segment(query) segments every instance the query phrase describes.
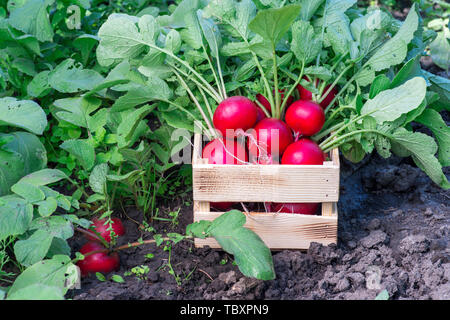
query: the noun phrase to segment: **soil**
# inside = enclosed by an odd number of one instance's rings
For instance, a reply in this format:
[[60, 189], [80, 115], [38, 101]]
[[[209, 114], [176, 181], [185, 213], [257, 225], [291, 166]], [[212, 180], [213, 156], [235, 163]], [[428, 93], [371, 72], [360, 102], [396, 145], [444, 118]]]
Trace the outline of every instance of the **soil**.
[[[178, 284], [167, 266], [170, 252], [151, 244], [120, 251], [121, 267], [115, 274], [122, 275], [125, 282], [119, 283], [110, 280], [112, 274], [108, 275], [108, 281], [99, 281], [94, 275], [81, 281], [81, 289], [71, 291], [68, 297], [77, 300], [146, 300], [150, 299], [165, 300], [215, 300], [228, 299], [239, 300], [268, 299], [373, 299], [385, 288], [391, 299], [450, 299], [450, 193], [433, 184], [425, 174], [408, 159], [392, 158], [386, 160], [374, 155], [355, 166], [342, 158], [340, 201], [338, 205], [339, 211], [338, 245], [325, 246], [313, 242], [307, 251], [287, 250], [272, 252], [277, 278], [270, 281], [261, 281], [243, 276], [227, 253], [209, 248], [195, 248], [192, 242], [183, 241], [172, 247], [170, 261], [175, 273], [180, 279]], [[177, 225], [160, 221], [153, 224], [158, 233], [176, 232], [184, 233], [186, 225], [192, 222], [192, 208], [180, 205], [187, 199], [180, 199], [170, 208], [161, 208], [162, 213], [181, 206]], [[123, 217], [127, 231], [120, 243], [132, 242], [139, 238], [151, 239], [152, 235], [139, 229], [136, 222], [142, 222], [143, 217], [136, 209], [129, 208]], [[133, 275], [125, 276], [124, 272], [141, 265], [148, 266], [150, 271], [144, 278]], [[81, 236], [73, 240], [73, 249], [78, 249], [85, 241]], [[153, 253], [154, 258], [145, 258], [148, 253]], [[450, 171], [447, 167], [445, 173], [449, 175]]]

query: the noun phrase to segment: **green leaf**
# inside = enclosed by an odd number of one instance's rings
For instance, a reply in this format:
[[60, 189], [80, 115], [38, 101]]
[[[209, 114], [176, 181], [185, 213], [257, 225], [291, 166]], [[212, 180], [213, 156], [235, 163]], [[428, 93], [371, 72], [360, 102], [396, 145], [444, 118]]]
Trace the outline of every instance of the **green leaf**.
[[43, 217], [47, 217], [54, 213], [56, 210], [58, 206], [58, 203], [56, 199], [52, 197], [49, 197], [45, 199], [45, 200], [38, 203], [37, 202], [38, 207], [38, 211], [41, 216]]
[[75, 60], [71, 59], [67, 59], [62, 62], [53, 70], [48, 75], [48, 82], [51, 87], [60, 92], [65, 93], [74, 93], [82, 91], [89, 91], [105, 80], [97, 71], [89, 69], [82, 69], [82, 66], [76, 64]]
[[422, 68], [421, 70], [420, 61], [420, 56], [417, 56], [417, 57], [410, 60], [406, 63], [404, 65], [398, 72], [392, 81], [390, 88], [394, 88], [405, 83], [407, 81], [415, 77], [423, 77]]
[[306, 64], [314, 60], [320, 52], [322, 48], [322, 42], [320, 38], [315, 35], [314, 29], [310, 23], [306, 21], [300, 20], [295, 22], [292, 26], [292, 37], [291, 50], [299, 60]]
[[67, 178], [67, 175], [61, 171], [57, 169], [44, 169], [37, 171], [27, 175], [23, 177], [20, 181], [21, 182], [28, 183], [37, 186], [43, 186], [54, 183]]
[[131, 139], [137, 128], [142, 119], [152, 111], [155, 107], [155, 105], [147, 105], [135, 110], [126, 116], [120, 124], [117, 129], [118, 147], [121, 148], [128, 146], [131, 142]]
[[27, 87], [27, 93], [31, 96], [37, 98], [43, 97], [49, 93], [51, 89], [50, 85], [48, 83], [48, 76], [50, 72], [50, 71], [46, 70], [41, 72], [34, 76], [34, 77]]
[[204, 220], [200, 220], [200, 221], [189, 224], [186, 228], [186, 235], [195, 237], [203, 239], [207, 238], [209, 235], [207, 232], [211, 225], [211, 221]]
[[106, 184], [108, 171], [109, 169], [107, 164], [103, 162], [103, 164], [96, 165], [93, 169], [89, 177], [89, 184], [92, 190], [97, 193], [104, 195], [106, 191], [105, 188], [106, 188]]
[[356, 80], [360, 86], [365, 86], [371, 83], [375, 77], [375, 72], [383, 70], [401, 63], [406, 58], [407, 52], [407, 45], [411, 42], [419, 24], [419, 19], [415, 7], [414, 3], [407, 17], [398, 32], [378, 50], [373, 55], [365, 64], [363, 71]]
[[8, 97], [4, 98], [0, 98], [0, 126], [5, 126], [18, 127], [36, 134], [42, 134], [47, 124], [46, 114], [40, 106], [36, 102], [29, 100], [18, 100], [12, 97]]
[[130, 16], [123, 14], [113, 14], [108, 17], [106, 22], [101, 26], [98, 32], [98, 36], [101, 42], [97, 48], [97, 57], [100, 64], [104, 66], [109, 66], [125, 59], [133, 58], [139, 55], [146, 47], [146, 43], [154, 44], [157, 34], [159, 33], [157, 23], [154, 17], [149, 15], [145, 15], [140, 18]]
[[87, 140], [76, 139], [73, 139], [65, 141], [65, 142], [59, 146], [74, 156], [77, 160], [85, 169], [90, 170], [94, 166], [95, 162], [95, 150], [91, 143]]
[[387, 290], [385, 289], [379, 293], [375, 299], [376, 300], [389, 300], [389, 294]]
[[26, 0], [24, 1], [17, 1], [16, 5], [9, 16], [9, 23], [15, 28], [27, 34], [34, 35], [41, 42], [53, 40], [53, 29], [50, 23], [49, 16], [47, 12], [47, 7], [53, 4], [55, 0]]
[[386, 121], [393, 121], [399, 118], [403, 114], [415, 109], [420, 106], [425, 97], [426, 91], [426, 81], [421, 77], [415, 77], [396, 88], [383, 91], [373, 98], [368, 100], [363, 106], [361, 110], [362, 115], [370, 115], [377, 120], [377, 123], [382, 123]]
[[126, 281], [121, 277], [123, 276], [117, 275], [113, 275], [111, 278], [111, 280], [117, 283], [123, 283]]
[[67, 289], [64, 288], [65, 276], [67, 269], [71, 265], [69, 256], [58, 255], [48, 260], [40, 261], [29, 267], [17, 277], [8, 293], [7, 299], [35, 300], [33, 299], [63, 299]]
[[70, 256], [71, 254], [71, 249], [67, 241], [61, 238], [58, 238], [54, 237], [51, 244], [46, 256], [47, 258], [51, 258], [56, 255], [63, 255]]
[[18, 262], [25, 266], [30, 266], [42, 260], [46, 255], [49, 249], [52, 242], [53, 236], [44, 230], [36, 230], [27, 240], [20, 240], [15, 243], [14, 248], [14, 253], [16, 258]]
[[357, 163], [361, 161], [365, 157], [366, 153], [360, 143], [354, 140], [344, 144], [340, 147], [340, 149], [345, 158], [350, 161], [354, 163]]
[[374, 79], [374, 80], [370, 88], [369, 98], [372, 99], [381, 92], [390, 88], [391, 80], [384, 75], [383, 74], [378, 76]]
[[[94, 118], [90, 115], [94, 112], [101, 106], [101, 100], [93, 97], [71, 97], [73, 98], [68, 98], [56, 100], [53, 104], [59, 110], [54, 112], [57, 118], [58, 118], [79, 127], [88, 128], [91, 132], [95, 132], [99, 125], [93, 127]], [[106, 124], [106, 115], [103, 115], [104, 121]]]
[[[398, 128], [392, 135], [391, 143], [394, 152], [396, 153], [397, 145], [404, 150], [400, 156], [410, 155], [419, 168], [421, 168], [430, 178], [434, 182], [443, 188], [448, 189], [450, 188], [450, 184], [447, 179], [442, 170], [442, 167], [435, 155], [438, 149], [437, 145], [433, 138], [425, 134], [418, 132], [410, 132], [403, 128]], [[408, 152], [405, 155], [404, 151]]]
[[22, 197], [31, 203], [41, 201], [45, 199], [45, 194], [36, 186], [32, 184], [25, 182], [19, 181], [19, 182], [15, 184], [11, 187], [11, 191], [18, 195]]
[[318, 9], [325, 1], [326, 0], [300, 0], [301, 9], [300, 14], [301, 19], [305, 21], [309, 21]]
[[32, 221], [33, 215], [33, 206], [29, 203], [23, 199], [15, 196], [6, 196], [0, 198], [0, 240], [3, 240], [9, 236], [17, 236], [22, 234], [27, 231]]
[[271, 253], [269, 248], [264, 243], [257, 234], [243, 226], [246, 220], [245, 215], [241, 212], [237, 210], [231, 210], [221, 215], [212, 222], [206, 233], [214, 237], [225, 251], [234, 255], [235, 260], [241, 272], [248, 277], [252, 277], [264, 280], [270, 280], [275, 278], [275, 273]]
[[435, 137], [438, 144], [438, 152], [439, 150], [438, 158], [440, 163], [444, 166], [450, 166], [450, 129], [446, 123], [438, 112], [432, 109], [425, 109], [421, 115], [414, 120], [428, 127], [433, 133]]
[[165, 49], [177, 54], [181, 48], [182, 43], [180, 33], [174, 29], [173, 29], [171, 30], [170, 30], [166, 37], [165, 45]]
[[250, 30], [260, 35], [265, 40], [271, 43], [274, 48], [289, 29], [292, 24], [299, 15], [301, 7], [298, 5], [288, 5], [274, 10], [273, 8], [259, 11], [254, 19], [250, 22], [249, 27]]
[[429, 45], [431, 54], [432, 60], [436, 65], [445, 70], [448, 70], [450, 67], [450, 45], [449, 40], [444, 31], [438, 32], [438, 34], [434, 41]]
[[59, 215], [54, 215], [56, 216], [44, 217], [35, 218], [30, 226], [30, 230], [45, 230], [49, 234], [54, 237], [60, 238], [66, 240], [72, 237], [74, 233], [73, 225], [70, 221]]
[[22, 176], [42, 169], [46, 167], [47, 163], [47, 154], [46, 150], [44, 146], [41, 142], [38, 137], [33, 134], [26, 132], [13, 132], [8, 134], [0, 134], [0, 140], [3, 139], [10, 140], [0, 148], [4, 149], [3, 150], [16, 153], [20, 155], [24, 165], [24, 170]]
[[105, 282], [106, 281], [106, 277], [101, 273], [100, 272], [96, 272], [95, 274], [97, 279], [102, 282]]

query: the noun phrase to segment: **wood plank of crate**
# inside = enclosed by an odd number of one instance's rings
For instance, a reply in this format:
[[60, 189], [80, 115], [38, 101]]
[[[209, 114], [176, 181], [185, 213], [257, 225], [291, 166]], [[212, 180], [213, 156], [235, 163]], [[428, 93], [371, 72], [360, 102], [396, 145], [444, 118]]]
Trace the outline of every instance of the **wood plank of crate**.
[[263, 165], [247, 165], [243, 166], [199, 164], [193, 164], [193, 196], [195, 200], [217, 202], [225, 201], [238, 202], [337, 202], [339, 197], [339, 167], [333, 166], [314, 166], [306, 165], [301, 168], [297, 166]]
[[[318, 216], [278, 213], [249, 213], [247, 217], [245, 226], [257, 233], [270, 249], [308, 249], [311, 242], [317, 242], [326, 245], [337, 242], [337, 216], [332, 216], [328, 217], [324, 216]], [[205, 220], [213, 220], [222, 214], [221, 212], [210, 212], [194, 212], [194, 221]], [[202, 247], [207, 245], [213, 248], [220, 248], [220, 246], [214, 238], [200, 239], [195, 238], [195, 247]]]

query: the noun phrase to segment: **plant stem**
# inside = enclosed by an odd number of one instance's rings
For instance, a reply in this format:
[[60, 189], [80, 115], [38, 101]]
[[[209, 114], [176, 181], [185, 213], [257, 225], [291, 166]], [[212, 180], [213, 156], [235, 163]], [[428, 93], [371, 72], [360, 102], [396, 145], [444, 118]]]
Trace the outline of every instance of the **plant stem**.
[[215, 99], [219, 104], [222, 100], [220, 94], [210, 85], [208, 81], [207, 81], [194, 69], [187, 62], [176, 56], [176, 55], [169, 51], [161, 48], [155, 45], [143, 41], [140, 42], [154, 49], [166, 54], [171, 57], [173, 58], [184, 66], [194, 74], [199, 80], [205, 84], [205, 85], [211, 92], [215, 97]]
[[318, 141], [332, 132], [338, 129], [345, 124], [343, 123], [345, 122], [341, 122], [333, 126], [332, 127], [322, 131], [316, 135], [310, 138], [313, 139], [311, 140]]
[[[353, 64], [351, 64], [345, 68], [344, 69], [338, 76], [330, 86], [325, 93], [320, 92], [320, 99], [316, 102], [320, 104], [328, 95], [333, 89], [341, 78], [349, 69], [353, 67]], [[334, 105], [332, 104], [330, 103], [330, 105]]]
[[[183, 79], [179, 73], [174, 69], [173, 70], [182, 85], [188, 93], [193, 101], [197, 107], [203, 118], [207, 124], [209, 131], [210, 129], [210, 134], [216, 138], [217, 138], [217, 135], [210, 122], [210, 121], [204, 112], [203, 109], [196, 98]], [[207, 135], [209, 135], [208, 132]]]
[[281, 119], [280, 108], [280, 94], [278, 88], [278, 69], [276, 52], [274, 43], [272, 47], [273, 61], [273, 72], [274, 86], [275, 106], [272, 106], [272, 109], [275, 108], [273, 113], [275, 118]]
[[206, 58], [208, 62], [210, 68], [213, 74], [214, 78], [215, 79], [219, 94], [220, 94], [223, 101], [224, 97], [222, 93], [221, 88], [217, 74], [210, 58], [202, 41], [202, 47]]
[[270, 118], [271, 116], [268, 110], [256, 99], [255, 102], [262, 110], [267, 117]]
[[292, 94], [293, 90], [294, 91], [301, 80], [303, 76], [305, 64], [303, 60], [300, 74], [297, 78], [295, 82], [291, 87], [285, 97], [281, 105], [280, 110], [280, 118], [283, 113], [284, 109], [286, 106], [288, 99]]
[[347, 138], [357, 134], [370, 132], [371, 133], [376, 133], [382, 135], [391, 139], [394, 138], [390, 135], [385, 133], [378, 130], [372, 129], [360, 129], [362, 130], [357, 130], [346, 134], [341, 136], [338, 138], [327, 143], [323, 143], [319, 145], [323, 152], [327, 152], [339, 146], [341, 142], [345, 140]]

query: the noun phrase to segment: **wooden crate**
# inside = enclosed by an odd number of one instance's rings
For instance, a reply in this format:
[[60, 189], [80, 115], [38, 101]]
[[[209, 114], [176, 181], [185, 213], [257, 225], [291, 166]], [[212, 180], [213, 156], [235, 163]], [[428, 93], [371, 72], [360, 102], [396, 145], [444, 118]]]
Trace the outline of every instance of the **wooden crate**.
[[[262, 202], [295, 203], [313, 202], [321, 203], [321, 215], [303, 215], [299, 214], [248, 212], [245, 226], [257, 233], [270, 249], [308, 249], [311, 242], [317, 242], [326, 245], [337, 242], [337, 227], [338, 223], [337, 204], [339, 196], [339, 173], [340, 167], [338, 150], [334, 149], [330, 153], [331, 161], [327, 161], [322, 165], [218, 165], [208, 164], [208, 160], [200, 158], [203, 143], [201, 134], [195, 134], [192, 166], [193, 174], [194, 221], [205, 220], [213, 220], [224, 212], [210, 212], [210, 202]], [[219, 244], [212, 238], [205, 239], [195, 239], [195, 247], [201, 247], [208, 245], [213, 248], [220, 248]]]

